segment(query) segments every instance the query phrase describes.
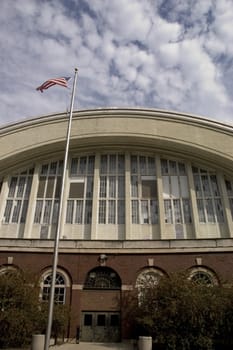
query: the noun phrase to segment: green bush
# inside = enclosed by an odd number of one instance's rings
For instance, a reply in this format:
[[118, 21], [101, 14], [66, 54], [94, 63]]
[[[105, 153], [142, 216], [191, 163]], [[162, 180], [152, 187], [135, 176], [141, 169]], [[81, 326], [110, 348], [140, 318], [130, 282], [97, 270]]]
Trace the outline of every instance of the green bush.
[[[0, 348], [13, 347], [23, 347], [29, 345], [31, 342], [33, 334], [44, 334], [46, 330], [47, 319], [48, 315], [48, 304], [39, 302], [39, 292], [38, 279], [29, 274], [14, 270], [10, 270], [0, 275]], [[68, 325], [69, 315], [67, 308], [63, 305], [55, 305], [54, 307], [52, 331], [52, 336], [57, 337], [63, 337]]]
[[207, 350], [214, 349], [216, 344], [221, 342], [223, 349], [224, 343], [232, 342], [233, 320], [233, 293], [232, 288], [212, 287], [198, 285], [189, 280], [186, 275], [180, 274], [174, 274], [169, 278], [165, 277], [161, 278], [159, 284], [153, 287], [145, 287], [139, 301], [135, 315], [135, 326], [139, 331], [139, 335], [151, 335], [158, 347], [167, 349], [192, 350]]

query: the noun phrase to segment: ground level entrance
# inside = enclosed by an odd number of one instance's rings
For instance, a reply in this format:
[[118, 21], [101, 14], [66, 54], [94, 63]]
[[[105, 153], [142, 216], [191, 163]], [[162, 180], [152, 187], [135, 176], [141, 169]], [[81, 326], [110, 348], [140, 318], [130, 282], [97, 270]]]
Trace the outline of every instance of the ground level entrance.
[[80, 333], [80, 340], [88, 342], [120, 342], [120, 312], [101, 312], [97, 311], [97, 312], [93, 311], [93, 312], [88, 311], [86, 312], [82, 312], [82, 319]]

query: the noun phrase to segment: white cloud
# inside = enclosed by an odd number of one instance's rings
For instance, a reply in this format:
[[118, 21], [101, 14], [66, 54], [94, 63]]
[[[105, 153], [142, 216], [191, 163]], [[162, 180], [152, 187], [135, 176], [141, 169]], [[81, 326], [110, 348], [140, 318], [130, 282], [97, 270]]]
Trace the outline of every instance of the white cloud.
[[72, 75], [74, 67], [79, 66], [77, 99], [79, 108], [115, 106], [136, 106], [172, 109], [202, 115], [221, 120], [229, 121], [233, 112], [232, 97], [233, 97], [231, 60], [233, 60], [233, 33], [231, 29], [233, 18], [233, 5], [231, 0], [213, 1], [215, 0], [159, 0], [155, 2], [148, 0], [86, 0], [86, 6], [77, 0], [72, 1], [52, 0], [48, 2], [40, 0], [24, 0], [17, 2], [3, 0], [1, 4], [0, 21], [1, 28], [0, 37], [1, 50], [0, 55], [1, 63], [0, 67], [2, 79], [0, 99], [1, 107], [0, 122], [49, 113], [63, 111], [67, 108], [70, 92], [59, 87], [47, 91], [42, 95], [35, 91], [35, 87], [50, 77], [57, 75]]

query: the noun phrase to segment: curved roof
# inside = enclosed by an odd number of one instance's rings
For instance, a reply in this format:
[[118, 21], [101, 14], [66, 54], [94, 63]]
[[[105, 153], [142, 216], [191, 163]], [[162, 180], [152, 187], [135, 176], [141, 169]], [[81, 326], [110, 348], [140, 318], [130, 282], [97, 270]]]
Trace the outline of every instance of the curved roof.
[[[73, 112], [73, 116], [70, 143], [70, 149], [74, 151], [88, 151], [100, 148], [110, 149], [115, 147], [125, 149], [141, 149], [174, 155], [194, 161], [203, 162], [212, 166], [223, 169], [227, 172], [233, 171], [233, 127], [225, 124], [195, 116], [168, 111], [147, 109], [115, 108], [107, 108], [105, 109], [98, 109], [78, 111]], [[2, 127], [0, 131], [0, 168], [3, 174], [6, 168], [18, 167], [38, 159], [48, 158], [53, 154], [62, 155], [65, 148], [66, 132], [69, 118], [67, 114], [61, 113], [23, 121]]]

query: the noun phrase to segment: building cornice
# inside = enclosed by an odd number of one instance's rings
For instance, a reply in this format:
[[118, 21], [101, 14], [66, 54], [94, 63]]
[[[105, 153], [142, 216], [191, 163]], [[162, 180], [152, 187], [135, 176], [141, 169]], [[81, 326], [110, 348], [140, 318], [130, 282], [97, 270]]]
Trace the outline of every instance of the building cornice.
[[[108, 240], [110, 241], [102, 240], [60, 240], [59, 249], [59, 253], [66, 254], [97, 254], [101, 253], [116, 254], [164, 254], [199, 253], [197, 254], [204, 253], [233, 252], [233, 238], [231, 239], [207, 239], [185, 240], [149, 240], [145, 241], [137, 240], [126, 240], [118, 241]], [[53, 253], [54, 245], [54, 240], [22, 239], [8, 239], [0, 238], [0, 252], [5, 252], [46, 253]]]

